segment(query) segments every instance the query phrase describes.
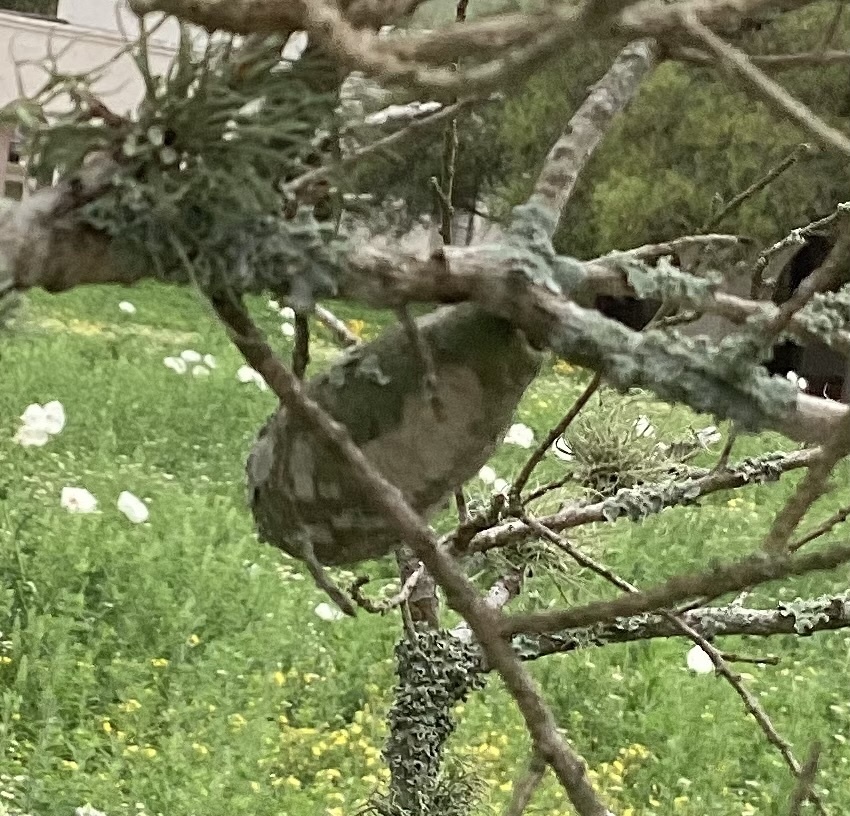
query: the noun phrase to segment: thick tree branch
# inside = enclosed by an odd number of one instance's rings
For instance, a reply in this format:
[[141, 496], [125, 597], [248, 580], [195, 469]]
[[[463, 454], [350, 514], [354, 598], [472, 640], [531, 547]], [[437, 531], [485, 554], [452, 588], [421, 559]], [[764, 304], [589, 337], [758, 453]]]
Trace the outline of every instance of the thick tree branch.
[[571, 119], [564, 134], [556, 141], [546, 158], [529, 203], [536, 204], [546, 210], [555, 227], [571, 194], [580, 173], [591, 155], [618, 115], [635, 96], [642, 81], [655, 65], [657, 47], [651, 41], [642, 40], [626, 45], [603, 77], [595, 86]]
[[[727, 636], [773, 637], [782, 635], [809, 636], [819, 632], [834, 631], [850, 627], [850, 598], [846, 594], [798, 602], [773, 609], [753, 609], [732, 604], [718, 607], [701, 607], [679, 614], [680, 619], [688, 626], [708, 638]], [[658, 614], [629, 617], [607, 624], [558, 632], [546, 635], [522, 635], [514, 637], [514, 642], [524, 660], [533, 660], [552, 654], [568, 652], [581, 648], [662, 638], [682, 637], [682, 631], [668, 619]]]

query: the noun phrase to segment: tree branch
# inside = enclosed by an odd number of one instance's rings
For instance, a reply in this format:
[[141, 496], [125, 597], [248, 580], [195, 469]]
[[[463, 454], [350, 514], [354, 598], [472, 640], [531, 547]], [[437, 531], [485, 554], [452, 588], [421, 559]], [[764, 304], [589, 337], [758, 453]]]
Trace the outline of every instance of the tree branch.
[[[771, 609], [753, 609], [732, 604], [718, 607], [702, 607], [678, 614], [681, 620], [704, 637], [715, 638], [726, 636], [770, 637], [785, 635], [798, 636], [838, 630], [850, 627], [850, 598], [845, 594], [803, 601]], [[601, 646], [662, 638], [683, 637], [681, 630], [659, 613], [629, 617], [605, 624], [567, 630], [544, 635], [517, 635], [513, 642], [524, 660], [535, 660], [552, 654], [569, 652], [590, 646]]]

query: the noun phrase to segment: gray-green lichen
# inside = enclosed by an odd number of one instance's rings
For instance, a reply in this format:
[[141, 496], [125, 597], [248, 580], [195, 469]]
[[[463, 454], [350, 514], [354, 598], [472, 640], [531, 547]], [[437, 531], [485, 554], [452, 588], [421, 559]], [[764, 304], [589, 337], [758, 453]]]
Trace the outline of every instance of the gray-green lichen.
[[472, 691], [483, 687], [485, 679], [478, 670], [480, 658], [478, 649], [463, 642], [444, 631], [424, 630], [416, 632], [415, 639], [403, 639], [396, 647], [397, 680], [394, 702], [388, 716], [390, 731], [384, 752], [391, 773], [389, 794], [373, 801], [372, 810], [386, 816], [468, 816], [477, 794], [474, 778], [455, 775], [444, 767], [444, 753], [447, 740], [457, 727], [452, 708], [465, 700]]
[[[602, 504], [602, 513], [607, 521], [613, 522], [622, 517], [626, 517], [633, 521], [640, 521], [669, 507], [686, 505], [695, 503], [702, 493], [702, 487], [698, 479], [709, 476], [710, 470], [692, 470], [690, 479], [672, 481], [619, 490], [614, 496], [604, 500]], [[727, 468], [727, 475], [739, 477], [743, 482], [757, 484], [778, 480], [784, 472], [783, 463], [787, 456], [781, 452], [772, 452], [759, 457], [749, 457]]]
[[649, 330], [637, 333], [593, 311], [572, 307], [568, 319], [561, 322], [550, 338], [550, 346], [559, 355], [572, 362], [602, 371], [608, 383], [622, 392], [638, 387], [648, 388], [666, 402], [688, 404], [696, 411], [735, 421], [743, 431], [755, 431], [786, 418], [796, 402], [797, 391], [791, 383], [781, 378], [771, 377], [764, 368], [739, 353], [731, 342], [716, 347], [705, 338], [689, 338], [673, 330]]

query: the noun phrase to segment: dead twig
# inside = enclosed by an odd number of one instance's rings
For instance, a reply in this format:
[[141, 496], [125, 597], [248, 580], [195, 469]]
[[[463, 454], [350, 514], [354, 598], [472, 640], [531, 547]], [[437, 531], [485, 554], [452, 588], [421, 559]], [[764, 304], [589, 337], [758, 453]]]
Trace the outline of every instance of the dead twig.
[[850, 157], [850, 141], [845, 135], [828, 124], [804, 104], [767, 76], [751, 62], [747, 55], [721, 39], [692, 13], [685, 11], [680, 20], [685, 31], [699, 41], [714, 55], [718, 62], [736, 76], [770, 107], [784, 118], [793, 122], [810, 134], [824, 147], [838, 151]]
[[[716, 673], [727, 681], [741, 699], [747, 712], [753, 716], [769, 743], [777, 749], [791, 770], [798, 778], [802, 778], [802, 768], [793, 753], [791, 745], [778, 731], [755, 695], [750, 692], [739, 675], [733, 671], [721, 653], [709, 640], [679, 617], [663, 609], [659, 614], [675, 626], [687, 637], [708, 655], [715, 667]], [[618, 575], [611, 569], [588, 556], [565, 539], [542, 526], [532, 518], [526, 517], [526, 521], [542, 536], [566, 552], [581, 565], [587, 567], [615, 586], [634, 595], [641, 593], [637, 587]], [[822, 804], [810, 791], [810, 796], [821, 812], [826, 814]]]
[[510, 495], [513, 501], [519, 501], [519, 495], [537, 466], [551, 447], [563, 434], [583, 409], [600, 386], [602, 381], [601, 375], [596, 373], [587, 386], [564, 416], [537, 447], [523, 466], [511, 487]]
[[315, 313], [317, 320], [331, 332], [338, 343], [344, 347], [350, 347], [358, 345], [361, 341], [354, 333], [350, 331], [343, 321], [338, 318], [329, 310], [317, 304], [315, 307]]
[[398, 593], [388, 598], [381, 600], [373, 600], [363, 595], [361, 590], [371, 579], [367, 576], [357, 578], [349, 590], [352, 598], [357, 605], [369, 613], [382, 614], [399, 607], [410, 599], [412, 593], [424, 572], [424, 565], [420, 564], [418, 568], [407, 577]]
[[505, 811], [504, 816], [522, 816], [532, 799], [535, 792], [542, 781], [547, 769], [546, 763], [535, 754], [530, 760], [525, 772], [514, 787], [511, 799]]

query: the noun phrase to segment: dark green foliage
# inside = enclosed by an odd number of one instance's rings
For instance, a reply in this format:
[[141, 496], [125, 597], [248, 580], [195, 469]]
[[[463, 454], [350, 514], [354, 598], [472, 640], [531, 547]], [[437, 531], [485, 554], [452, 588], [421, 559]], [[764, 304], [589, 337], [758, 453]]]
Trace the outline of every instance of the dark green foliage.
[[57, 12], [58, 0], [0, 0], [0, 11], [14, 11], [30, 13], [52, 17], [55, 17]]

